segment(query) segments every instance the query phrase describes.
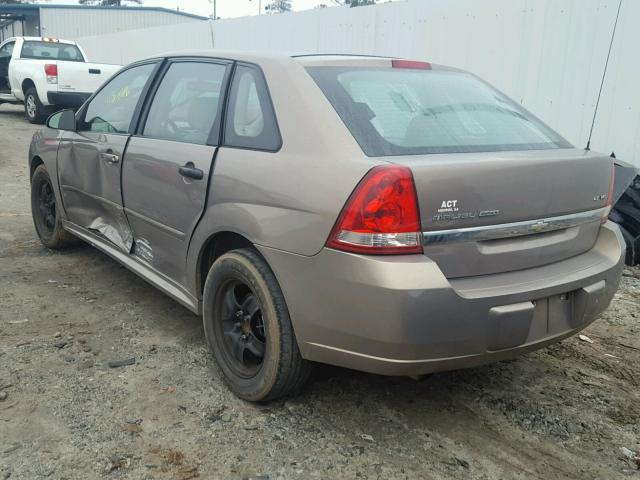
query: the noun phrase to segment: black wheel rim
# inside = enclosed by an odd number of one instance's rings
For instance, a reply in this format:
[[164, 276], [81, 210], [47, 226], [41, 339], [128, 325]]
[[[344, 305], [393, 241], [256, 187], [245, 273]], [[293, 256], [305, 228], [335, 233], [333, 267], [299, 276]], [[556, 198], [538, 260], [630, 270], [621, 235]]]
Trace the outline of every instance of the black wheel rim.
[[261, 305], [258, 297], [249, 286], [242, 281], [233, 279], [224, 283], [218, 291], [216, 320], [218, 324], [218, 331], [221, 335], [221, 346], [228, 365], [238, 377], [249, 378], [255, 376], [262, 366], [266, 350], [266, 334]]
[[53, 232], [55, 225], [56, 211], [55, 198], [51, 184], [47, 181], [43, 181], [39, 186], [38, 203], [38, 208], [42, 222], [42, 224], [48, 232]]

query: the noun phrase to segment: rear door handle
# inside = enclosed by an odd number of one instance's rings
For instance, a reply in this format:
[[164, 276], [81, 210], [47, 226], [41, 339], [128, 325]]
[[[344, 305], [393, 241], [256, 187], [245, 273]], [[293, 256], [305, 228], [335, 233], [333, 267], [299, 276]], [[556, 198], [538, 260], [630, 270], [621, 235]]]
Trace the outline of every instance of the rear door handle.
[[182, 176], [198, 180], [202, 179], [204, 175], [203, 170], [196, 168], [193, 162], [188, 162], [183, 166], [179, 167], [179, 172]]
[[92, 74], [101, 74], [101, 70], [100, 69], [96, 69], [93, 68], [89, 69], [89, 73]]
[[99, 155], [101, 160], [108, 164], [112, 165], [113, 164], [117, 164], [119, 161], [119, 156], [111, 151], [111, 150], [105, 152], [101, 152]]

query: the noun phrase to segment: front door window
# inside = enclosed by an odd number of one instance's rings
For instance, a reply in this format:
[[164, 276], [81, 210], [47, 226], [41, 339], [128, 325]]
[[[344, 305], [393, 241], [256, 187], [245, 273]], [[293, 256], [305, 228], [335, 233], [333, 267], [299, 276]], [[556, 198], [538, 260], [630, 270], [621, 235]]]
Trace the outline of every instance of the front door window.
[[80, 124], [79, 131], [106, 133], [125, 134], [129, 133], [133, 116], [141, 94], [156, 64], [146, 64], [130, 68], [121, 73], [102, 88], [90, 102], [85, 112], [83, 120]]

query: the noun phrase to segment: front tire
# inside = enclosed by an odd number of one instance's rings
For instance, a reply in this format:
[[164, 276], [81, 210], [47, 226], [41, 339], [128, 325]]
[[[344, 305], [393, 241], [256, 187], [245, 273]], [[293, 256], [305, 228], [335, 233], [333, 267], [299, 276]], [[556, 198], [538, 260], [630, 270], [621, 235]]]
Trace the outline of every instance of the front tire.
[[55, 250], [64, 249], [78, 244], [79, 240], [63, 228], [60, 209], [54, 194], [53, 187], [50, 177], [44, 165], [39, 165], [35, 170], [31, 180], [31, 207], [33, 222], [40, 241], [48, 248]]
[[36, 88], [29, 88], [25, 94], [24, 106], [25, 110], [25, 115], [29, 122], [33, 124], [43, 124], [47, 120], [49, 110], [40, 101]]
[[242, 249], [229, 252], [216, 259], [209, 272], [204, 288], [203, 323], [208, 347], [227, 385], [236, 395], [245, 400], [255, 402], [265, 402], [291, 394], [300, 388], [307, 380], [311, 365], [301, 357], [284, 298], [276, 279], [266, 262], [254, 250]]

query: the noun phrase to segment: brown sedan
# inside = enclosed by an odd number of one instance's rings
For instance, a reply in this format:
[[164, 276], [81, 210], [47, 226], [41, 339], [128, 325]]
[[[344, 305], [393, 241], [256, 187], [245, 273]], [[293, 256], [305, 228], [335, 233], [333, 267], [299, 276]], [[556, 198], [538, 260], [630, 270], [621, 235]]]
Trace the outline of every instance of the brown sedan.
[[611, 200], [612, 162], [608, 157], [576, 148], [513, 101], [469, 73], [423, 62], [374, 57], [317, 55], [301, 56], [242, 54], [213, 51], [176, 53], [131, 64], [112, 78], [76, 112], [64, 111], [50, 117], [47, 128], [35, 134], [29, 153], [34, 224], [45, 246], [59, 250], [81, 239], [102, 250], [202, 317], [208, 344], [229, 387], [244, 400], [264, 401], [288, 394], [304, 384], [312, 360], [388, 375], [416, 375], [499, 360], [542, 347], [579, 331], [599, 316], [615, 295], [625, 250], [618, 228], [607, 220]]

